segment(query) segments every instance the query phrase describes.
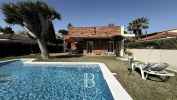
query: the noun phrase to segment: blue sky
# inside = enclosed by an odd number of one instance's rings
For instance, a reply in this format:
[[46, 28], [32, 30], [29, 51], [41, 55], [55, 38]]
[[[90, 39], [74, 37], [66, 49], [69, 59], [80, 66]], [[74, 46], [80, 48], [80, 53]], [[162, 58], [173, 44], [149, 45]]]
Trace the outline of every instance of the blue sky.
[[[55, 31], [58, 31], [59, 29], [66, 28], [68, 23], [70, 22], [71, 23], [75, 26], [100, 26], [110, 24], [123, 25], [127, 26], [128, 23], [135, 18], [144, 16], [148, 18], [150, 21], [150, 26], [148, 30], [148, 32], [156, 32], [170, 29], [177, 28], [177, 8], [176, 3], [177, 5], [177, 0], [43, 0], [46, 2], [51, 6], [55, 8], [62, 16], [62, 20], [59, 21], [57, 20], [54, 21]], [[3, 16], [1, 12], [0, 14], [0, 26], [4, 26], [6, 25], [4, 21], [3, 20]], [[20, 30], [20, 27], [16, 26], [12, 26], [16, 31]], [[4, 2], [9, 2], [6, 0], [0, 0], [0, 5]], [[12, 1], [18, 1], [16, 0], [9, 0]]]

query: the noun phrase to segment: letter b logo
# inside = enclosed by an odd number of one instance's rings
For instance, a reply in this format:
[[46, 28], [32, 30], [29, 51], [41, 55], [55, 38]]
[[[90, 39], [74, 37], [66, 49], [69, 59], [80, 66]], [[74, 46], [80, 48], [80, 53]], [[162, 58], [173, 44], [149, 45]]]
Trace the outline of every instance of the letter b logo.
[[84, 87], [86, 88], [90, 88], [95, 87], [95, 83], [94, 78], [95, 80], [94, 74], [90, 73], [85, 73], [84, 76]]

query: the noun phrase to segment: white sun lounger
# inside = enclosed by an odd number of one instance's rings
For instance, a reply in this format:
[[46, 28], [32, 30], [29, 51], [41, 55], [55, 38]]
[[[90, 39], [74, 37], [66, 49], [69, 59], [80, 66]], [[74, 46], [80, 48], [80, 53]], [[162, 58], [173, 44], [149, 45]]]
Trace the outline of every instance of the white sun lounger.
[[132, 72], [133, 70], [134, 72], [135, 68], [138, 68], [140, 71], [142, 79], [146, 80], [148, 77], [148, 75], [154, 75], [167, 77], [174, 76], [176, 75], [174, 73], [170, 73], [165, 70], [165, 68], [168, 66], [164, 66], [167, 64], [146, 64], [138, 62], [133, 61], [133, 59], [129, 59], [129, 64], [131, 68]]
[[153, 67], [151, 66], [148, 67], [150, 68], [146, 68], [148, 64], [143, 64], [136, 62], [135, 61], [132, 65], [132, 69], [134, 72], [135, 68], [141, 69], [140, 70], [142, 79], [146, 80], [148, 77], [148, 75], [153, 75], [162, 76], [166, 77], [175, 76], [174, 73], [170, 73], [168, 72], [164, 69], [157, 71], [151, 69], [150, 67]]

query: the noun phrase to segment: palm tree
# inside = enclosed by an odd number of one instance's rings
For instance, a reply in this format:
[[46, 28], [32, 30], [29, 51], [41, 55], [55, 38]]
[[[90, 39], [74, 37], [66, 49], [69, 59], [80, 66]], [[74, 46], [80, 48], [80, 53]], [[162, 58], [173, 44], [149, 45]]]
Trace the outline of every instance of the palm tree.
[[39, 1], [19, 1], [15, 3], [11, 3], [3, 4], [2, 6], [2, 10], [5, 16], [5, 21], [9, 24], [17, 24], [21, 26], [27, 31], [29, 36], [37, 41], [38, 44], [41, 52], [41, 56], [43, 59], [47, 59], [49, 55], [48, 54], [47, 46], [47, 42], [50, 42], [56, 40], [55, 33], [52, 21], [55, 19], [59, 19], [60, 21], [61, 17], [60, 14], [55, 11], [54, 9], [49, 7], [45, 2]]
[[143, 34], [142, 30], [145, 29], [149, 28], [149, 20], [147, 18], [143, 17], [139, 18], [138, 18], [134, 20], [128, 24], [128, 30], [132, 32], [134, 35], [135, 33], [135, 35], [138, 39], [142, 34], [143, 36]]

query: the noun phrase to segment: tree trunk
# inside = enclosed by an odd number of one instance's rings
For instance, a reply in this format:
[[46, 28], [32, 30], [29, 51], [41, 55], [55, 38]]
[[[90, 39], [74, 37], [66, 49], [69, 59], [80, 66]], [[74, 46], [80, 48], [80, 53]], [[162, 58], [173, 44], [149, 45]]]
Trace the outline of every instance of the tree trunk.
[[44, 38], [40, 38], [38, 37], [32, 32], [28, 29], [26, 24], [25, 23], [24, 29], [28, 32], [29, 36], [33, 37], [36, 41], [37, 40], [38, 45], [41, 53], [41, 58], [44, 59], [48, 59], [49, 57], [47, 48], [46, 43], [46, 41], [44, 41]]
[[41, 53], [42, 60], [43, 59], [48, 59], [49, 57], [46, 43], [45, 43], [44, 39], [37, 39], [37, 42], [39, 46]]

